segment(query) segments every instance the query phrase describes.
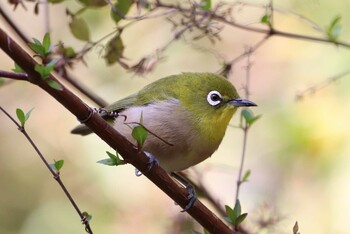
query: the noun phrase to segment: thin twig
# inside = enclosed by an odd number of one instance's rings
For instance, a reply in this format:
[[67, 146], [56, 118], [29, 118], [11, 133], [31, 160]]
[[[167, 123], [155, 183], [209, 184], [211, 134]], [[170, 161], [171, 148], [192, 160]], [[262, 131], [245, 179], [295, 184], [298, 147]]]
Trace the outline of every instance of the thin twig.
[[8, 14], [4, 11], [2, 7], [0, 5], [0, 14], [5, 20], [9, 25], [16, 33], [25, 43], [27, 43], [31, 40], [21, 31], [23, 30], [20, 30], [14, 22], [15, 21], [12, 21]]
[[[235, 200], [236, 202], [239, 198], [239, 193], [242, 182], [243, 184], [242, 177], [242, 176], [244, 165], [246, 154], [247, 139], [249, 127], [248, 123], [245, 121], [243, 121], [243, 126], [240, 127], [243, 131], [243, 140], [241, 160], [239, 168], [238, 176], [236, 184], [237, 188], [236, 191]], [[245, 94], [245, 98], [249, 100], [250, 90], [250, 78], [251, 62], [250, 57], [251, 53], [248, 53], [247, 56], [246, 75], [246, 79], [244, 87]]]
[[60, 177], [60, 176], [59, 172], [56, 172], [52, 169], [47, 161], [43, 155], [24, 128], [24, 126], [22, 126], [5, 110], [0, 106], [0, 110], [15, 124], [20, 132], [24, 135], [36, 152], [47, 168], [53, 176], [53, 177], [58, 183], [73, 206], [77, 212], [85, 226], [85, 229], [87, 233], [91, 234], [93, 233], [89, 224], [89, 223], [83, 215], [76, 203], [65, 186]]
[[322, 89], [337, 81], [346, 76], [350, 74], [350, 70], [349, 70], [328, 78], [307, 88], [304, 90], [297, 93], [295, 99], [298, 101], [304, 98], [309, 95], [313, 94]]
[[210, 15], [212, 19], [234, 27], [240, 29], [247, 31], [258, 33], [267, 34], [284, 37], [302, 40], [306, 40], [322, 42], [327, 43], [334, 44], [338, 46], [342, 46], [350, 49], [350, 43], [339, 41], [335, 42], [329, 39], [325, 38], [316, 37], [299, 34], [291, 33], [278, 30], [272, 27], [265, 29], [264, 28], [248, 26], [237, 23], [235, 21], [227, 19], [225, 16], [218, 14], [214, 12], [209, 12], [199, 9], [193, 10], [193, 8], [185, 8], [178, 5], [168, 4], [158, 1], [157, 6], [164, 8], [173, 9], [177, 9], [181, 13], [188, 13], [196, 15]]
[[[69, 73], [70, 72], [67, 72], [61, 76], [68, 82], [72, 85], [72, 86], [78, 90], [91, 100], [101, 107], [103, 107], [107, 106], [107, 102], [103, 100], [103, 99], [99, 97], [93, 92], [82, 85], [77, 81], [73, 79]], [[17, 26], [1, 7], [0, 8], [0, 14], [21, 39], [26, 44], [30, 42], [30, 40]], [[12, 77], [10, 77], [14, 79], [16, 78]], [[58, 70], [55, 71], [59, 72]]]
[[247, 141], [248, 129], [249, 129], [246, 123], [245, 124], [242, 128], [243, 130], [243, 139], [242, 152], [241, 159], [238, 176], [237, 181], [237, 187], [236, 191], [235, 200], [236, 202], [239, 198], [239, 195], [240, 187], [242, 183], [242, 174], [245, 160], [246, 150]]
[[128, 127], [132, 127], [128, 125], [138, 125], [145, 129], [145, 130], [158, 139], [164, 143], [170, 146], [174, 146], [173, 144], [167, 141], [160, 136], [159, 136], [155, 133], [153, 132], [149, 129], [145, 127], [142, 123], [136, 122], [125, 122], [124, 124], [128, 126]]
[[26, 73], [20, 72], [12, 72], [4, 71], [0, 70], [0, 77], [7, 78], [9, 78], [17, 80], [23, 80], [28, 81], [28, 75]]

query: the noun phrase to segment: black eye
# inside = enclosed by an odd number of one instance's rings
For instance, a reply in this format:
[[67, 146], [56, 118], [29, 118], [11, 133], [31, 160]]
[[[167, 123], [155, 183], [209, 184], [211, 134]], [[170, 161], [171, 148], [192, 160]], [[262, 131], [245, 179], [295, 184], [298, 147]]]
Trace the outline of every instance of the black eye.
[[215, 106], [221, 103], [222, 99], [222, 98], [221, 94], [217, 91], [210, 91], [207, 97], [208, 104], [209, 103], [211, 106]]

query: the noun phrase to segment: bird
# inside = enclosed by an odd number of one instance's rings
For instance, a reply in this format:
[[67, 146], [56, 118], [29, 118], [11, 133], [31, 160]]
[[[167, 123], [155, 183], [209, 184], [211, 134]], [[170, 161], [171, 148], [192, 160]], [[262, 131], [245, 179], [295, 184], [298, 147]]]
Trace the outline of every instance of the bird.
[[[100, 113], [118, 132], [137, 147], [137, 142], [132, 136], [132, 129], [141, 124], [149, 133], [141, 149], [156, 159], [157, 163], [170, 174], [184, 170], [197, 164], [210, 157], [218, 148], [225, 134], [228, 125], [237, 108], [242, 107], [256, 106], [256, 104], [248, 100], [240, 98], [233, 84], [222, 76], [211, 73], [203, 73], [187, 72], [162, 78], [146, 86], [138, 92], [124, 98], [104, 108]], [[87, 135], [92, 132], [84, 124], [72, 129], [73, 134]], [[187, 185], [185, 180], [175, 177], [182, 183]]]

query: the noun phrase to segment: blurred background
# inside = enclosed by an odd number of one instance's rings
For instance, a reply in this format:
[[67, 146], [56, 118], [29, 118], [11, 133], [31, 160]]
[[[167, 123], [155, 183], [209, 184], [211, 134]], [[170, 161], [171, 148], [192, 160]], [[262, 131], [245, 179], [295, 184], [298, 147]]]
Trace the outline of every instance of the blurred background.
[[[248, 213], [246, 227], [254, 233], [292, 233], [293, 224], [298, 221], [301, 233], [324, 233], [341, 234], [350, 233], [349, 220], [347, 212], [350, 208], [350, 144], [350, 107], [350, 80], [348, 75], [298, 100], [297, 95], [310, 87], [349, 70], [350, 49], [325, 43], [277, 37], [271, 38], [250, 57], [252, 64], [250, 71], [250, 99], [260, 105], [252, 111], [262, 117], [249, 129], [245, 170], [251, 170], [249, 181], [241, 186], [240, 199], [243, 211]], [[95, 135], [83, 137], [71, 135], [70, 130], [79, 123], [76, 118], [42, 90], [26, 82], [6, 80], [0, 88], [0, 105], [14, 116], [17, 107], [27, 111], [34, 107], [26, 129], [48, 161], [66, 160], [60, 176], [80, 208], [93, 216], [91, 223], [94, 233], [191, 233], [192, 229], [203, 231], [184, 213], [180, 213], [180, 208], [145, 177], [135, 177], [133, 166], [108, 167], [95, 162], [107, 157], [105, 151], [113, 151]], [[4, 114], [0, 114], [0, 233], [12, 234], [47, 233], [85, 233], [77, 215], [65, 196], [32, 148], [15, 126]], [[152, 72], [139, 76], [125, 70], [119, 65], [107, 66], [101, 54], [102, 47], [95, 47], [85, 58], [87, 65], [75, 63], [73, 73], [75, 78], [108, 102], [112, 102], [137, 91], [145, 85], [162, 77], [183, 72], [216, 72], [221, 69], [223, 60], [230, 61], [263, 38], [263, 34], [249, 32], [226, 25], [220, 34], [222, 39], [213, 44], [205, 38], [192, 43], [190, 34], [171, 44], [164, 53], [164, 58]], [[349, 1], [314, 1], [283, 0], [275, 2], [276, 12], [274, 16], [275, 27], [283, 31], [323, 37], [303, 16], [325, 29], [336, 16], [341, 16], [341, 40], [350, 42]], [[230, 126], [218, 151], [209, 159], [195, 167], [206, 187], [222, 205], [234, 205], [237, 177], [242, 149], [243, 131]], [[172, 38], [171, 24], [161, 19], [154, 19], [134, 24], [123, 33], [126, 61], [131, 64], [165, 44]], [[66, 1], [61, 4], [49, 5], [49, 14], [52, 42], [57, 43], [61, 41], [75, 48], [82, 48], [84, 43], [74, 38], [68, 29], [69, 18], [65, 15], [66, 7], [75, 13], [83, 5], [76, 1]], [[0, 6], [29, 38], [42, 38], [45, 33], [44, 14], [34, 15], [34, 4], [26, 3], [27, 11], [20, 5], [13, 12], [13, 6], [3, 1]], [[115, 24], [110, 20], [109, 6], [97, 9], [88, 9], [81, 15], [92, 29], [92, 40], [97, 40], [115, 29]], [[265, 11], [262, 7], [268, 1], [254, 1], [254, 5], [243, 5], [234, 12], [236, 22], [249, 26], [259, 26], [259, 22]], [[243, 96], [246, 79], [247, 59], [237, 62], [229, 78]], [[0, 70], [11, 70], [15, 64], [0, 50]], [[15, 36], [4, 20], [0, 17], [0, 27]], [[239, 113], [230, 122], [234, 126], [239, 125]], [[88, 103], [94, 105], [77, 91], [74, 92]], [[130, 14], [135, 16], [137, 9], [131, 9]]]

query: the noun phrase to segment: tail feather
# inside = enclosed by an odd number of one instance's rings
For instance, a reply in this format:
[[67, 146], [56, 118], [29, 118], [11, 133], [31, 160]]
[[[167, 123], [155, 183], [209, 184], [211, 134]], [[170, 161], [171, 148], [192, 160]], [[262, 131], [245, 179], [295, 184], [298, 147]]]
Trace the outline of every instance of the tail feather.
[[71, 131], [72, 134], [76, 134], [84, 136], [92, 133], [92, 132], [86, 125], [82, 124], [80, 125], [79, 125], [73, 129]]

